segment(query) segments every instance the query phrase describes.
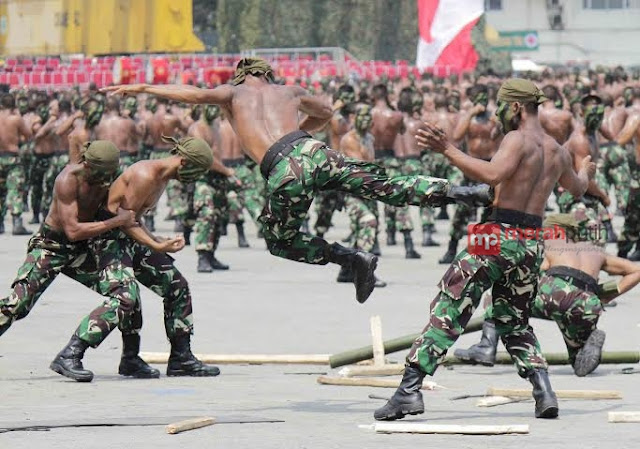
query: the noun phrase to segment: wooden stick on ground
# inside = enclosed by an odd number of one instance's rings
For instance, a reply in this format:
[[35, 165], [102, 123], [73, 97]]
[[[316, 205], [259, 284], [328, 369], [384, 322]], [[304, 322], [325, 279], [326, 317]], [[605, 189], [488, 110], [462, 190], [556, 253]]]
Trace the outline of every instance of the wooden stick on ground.
[[633, 411], [629, 412], [608, 412], [608, 422], [613, 423], [640, 423], [640, 411]]
[[341, 377], [376, 376], [385, 376], [402, 375], [404, 372], [404, 364], [385, 364], [378, 366], [348, 366], [341, 369], [338, 373]]
[[[567, 399], [622, 399], [622, 395], [620, 391], [610, 390], [555, 390], [555, 393], [558, 398]], [[532, 391], [527, 389], [510, 389], [490, 387], [487, 391], [487, 396], [499, 396], [528, 398], [532, 398]]]
[[[324, 376], [320, 376], [317, 380], [319, 384], [345, 386], [363, 386], [389, 388], [397, 388], [400, 383], [399, 379], [362, 378], [348, 378]], [[444, 387], [439, 386], [436, 382], [424, 381], [422, 387], [425, 390], [444, 389]]]
[[382, 329], [381, 320], [380, 316], [377, 315], [370, 318], [370, 323], [372, 342], [373, 354], [374, 366], [381, 366], [385, 364], [385, 352], [384, 345], [382, 337]]
[[476, 404], [477, 407], [491, 407], [513, 403], [518, 402], [522, 402], [528, 400], [532, 398], [515, 398], [500, 396], [487, 396], [489, 397], [482, 398], [477, 401]]
[[374, 430], [378, 433], [412, 433], [435, 434], [457, 434], [480, 435], [522, 434], [529, 434], [529, 425], [449, 425], [433, 424], [411, 423], [375, 423]]
[[214, 424], [216, 418], [208, 417], [200, 417], [186, 420], [170, 424], [166, 426], [166, 432], [169, 434], [175, 434], [190, 430], [205, 427]]
[[[327, 365], [329, 362], [329, 354], [309, 354], [287, 355], [242, 354], [194, 354], [198, 359], [204, 363], [227, 364], [297, 364], [320, 365]], [[139, 355], [148, 363], [167, 364], [169, 353], [148, 352], [144, 352]]]

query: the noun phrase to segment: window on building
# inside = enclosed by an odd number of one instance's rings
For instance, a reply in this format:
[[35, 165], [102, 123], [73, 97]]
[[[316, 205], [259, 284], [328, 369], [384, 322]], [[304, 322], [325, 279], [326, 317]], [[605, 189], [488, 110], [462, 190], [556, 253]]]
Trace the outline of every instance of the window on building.
[[635, 9], [640, 8], [640, 0], [583, 0], [583, 8], [586, 9], [600, 10], [615, 9]]
[[485, 0], [485, 11], [489, 11], [502, 10], [502, 0]]

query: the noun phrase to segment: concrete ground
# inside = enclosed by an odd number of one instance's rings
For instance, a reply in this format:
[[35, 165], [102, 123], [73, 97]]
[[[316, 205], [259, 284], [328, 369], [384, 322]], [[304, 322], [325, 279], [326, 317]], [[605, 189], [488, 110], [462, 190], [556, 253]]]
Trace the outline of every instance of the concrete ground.
[[[393, 389], [325, 386], [315, 382], [319, 374], [338, 374], [326, 366], [221, 365], [222, 374], [215, 378], [168, 378], [164, 375], [158, 380], [128, 380], [116, 375], [122, 342], [117, 331], [98, 350], [89, 350], [84, 361], [96, 374], [92, 383], [80, 384], [62, 377], [47, 369], [51, 359], [67, 342], [82, 316], [101, 302], [99, 296], [62, 275], [43, 296], [28, 318], [18, 322], [0, 339], [0, 429], [11, 423], [135, 421], [145, 417], [163, 425], [181, 417], [212, 416], [225, 420], [283, 420], [277, 423], [221, 424], [173, 436], [166, 434], [163, 426], [59, 428], [48, 431], [15, 431], [0, 434], [1, 449], [134, 447], [138, 448], [213, 447], [238, 448], [404, 448], [454, 446], [458, 448], [492, 447], [633, 448], [640, 444], [640, 424], [608, 424], [606, 412], [640, 410], [639, 375], [620, 372], [626, 365], [605, 365], [586, 378], [576, 378], [569, 367], [551, 367], [551, 380], [555, 389], [602, 389], [622, 391], [623, 400], [560, 400], [560, 419], [550, 421], [534, 419], [532, 401], [489, 408], [476, 408], [474, 399], [450, 400], [462, 394], [483, 394], [489, 386], [529, 388], [510, 365], [491, 368], [464, 366], [440, 369], [433, 379], [448, 389], [424, 392], [426, 414], [402, 420], [438, 424], [529, 424], [532, 432], [524, 436], [380, 435], [357, 426], [374, 423], [372, 412], [384, 402], [367, 398], [370, 393], [391, 396]], [[390, 286], [375, 291], [365, 305], [356, 303], [353, 286], [335, 283], [337, 266], [311, 266], [275, 258], [265, 251], [264, 243], [255, 238], [255, 227], [248, 226], [251, 249], [237, 249], [232, 225], [217, 255], [233, 267], [229, 272], [196, 273], [196, 254], [191, 247], [176, 255], [176, 264], [189, 280], [194, 300], [195, 324], [194, 353], [329, 354], [369, 344], [369, 316], [381, 315], [384, 337], [391, 338], [419, 331], [428, 319], [429, 305], [445, 267], [436, 263], [445, 248], [418, 248], [424, 257], [420, 260], [405, 260], [402, 246], [384, 247], [378, 273]], [[606, 350], [638, 350], [640, 290], [628, 294], [602, 316], [600, 327], [607, 332]], [[152, 292], [143, 290], [144, 329], [143, 351], [168, 351], [162, 323], [162, 303]], [[25, 255], [27, 238], [6, 235], [0, 236], [0, 284], [8, 287]], [[545, 352], [564, 351], [562, 339], [554, 324], [535, 320], [534, 325]], [[337, 241], [347, 234], [348, 225], [343, 213], [327, 237]], [[437, 239], [446, 244], [449, 224], [439, 221]], [[478, 340], [478, 334], [463, 336], [455, 347], [465, 347]], [[169, 234], [172, 224], [158, 219], [160, 233]], [[404, 351], [389, 357], [401, 362]], [[421, 239], [417, 230], [413, 239]]]

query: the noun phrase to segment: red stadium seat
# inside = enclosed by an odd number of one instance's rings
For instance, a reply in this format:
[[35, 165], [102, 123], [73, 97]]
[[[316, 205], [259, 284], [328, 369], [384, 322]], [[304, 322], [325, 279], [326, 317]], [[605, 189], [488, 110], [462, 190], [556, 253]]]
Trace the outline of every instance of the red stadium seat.
[[22, 84], [22, 77], [20, 76], [16, 73], [12, 73], [9, 75], [8, 84], [9, 84], [13, 87], [14, 86], [18, 86]]
[[54, 70], [59, 67], [60, 63], [60, 60], [56, 58], [48, 58], [47, 61], [46, 65], [48, 69], [53, 70]]
[[61, 72], [55, 71], [50, 75], [52, 76], [51, 83], [55, 85], [62, 85], [63, 83], [63, 73]]
[[10, 67], [14, 67], [14, 66], [18, 65], [18, 63], [17, 59], [13, 58], [10, 58], [5, 61], [5, 65]]
[[25, 83], [32, 86], [39, 86], [43, 84], [43, 74], [41, 73], [33, 72], [29, 74], [28, 75], [27, 79], [25, 79]]
[[82, 72], [76, 72], [75, 77], [75, 84], [87, 84], [89, 81], [89, 73], [84, 71], [80, 71]]
[[9, 74], [5, 72], [0, 72], [0, 84], [8, 84], [8, 82]]
[[43, 84], [48, 85], [52, 84], [52, 73], [50, 72], [46, 72], [44, 73], [43, 74]]

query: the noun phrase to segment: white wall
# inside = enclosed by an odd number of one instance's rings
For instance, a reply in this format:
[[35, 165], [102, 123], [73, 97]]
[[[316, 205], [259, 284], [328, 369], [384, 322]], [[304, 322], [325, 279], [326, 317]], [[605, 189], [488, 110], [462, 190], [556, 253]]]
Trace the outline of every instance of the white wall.
[[571, 60], [589, 61], [594, 65], [600, 64], [611, 65], [619, 64], [626, 65], [640, 65], [640, 8], [617, 10], [597, 10], [583, 9], [583, 0], [564, 0], [563, 21], [566, 29], [559, 31], [550, 30], [545, 0], [502, 0], [503, 6], [502, 11], [487, 11], [487, 21], [499, 31], [533, 29], [539, 32], [540, 47], [538, 51], [514, 53], [514, 57], [524, 57], [540, 62], [564, 63]]

